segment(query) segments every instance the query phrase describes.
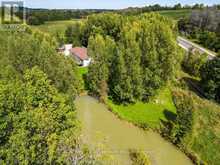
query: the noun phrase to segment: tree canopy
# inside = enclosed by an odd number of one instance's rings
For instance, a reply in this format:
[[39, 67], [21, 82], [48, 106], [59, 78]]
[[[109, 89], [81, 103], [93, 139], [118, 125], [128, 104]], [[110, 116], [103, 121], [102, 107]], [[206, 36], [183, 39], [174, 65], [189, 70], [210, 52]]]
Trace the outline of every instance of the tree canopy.
[[[46, 34], [30, 29], [26, 26], [24, 32], [0, 32], [0, 65], [1, 63], [0, 74], [0, 160], [1, 164], [69, 164], [78, 163], [88, 158], [90, 153], [85, 150], [78, 141], [78, 132], [79, 128], [75, 113], [74, 98], [80, 92], [81, 86], [80, 81], [74, 61], [59, 54], [57, 54], [56, 49], [57, 44], [55, 40]], [[80, 151], [81, 155], [73, 155], [67, 153], [79, 152]]]
[[218, 100], [216, 101], [220, 102], [220, 59], [218, 58], [213, 59], [215, 60], [210, 60], [205, 63], [201, 68], [200, 75], [201, 73], [201, 83], [205, 93], [208, 98], [211, 99]]
[[[88, 78], [88, 83], [90, 86], [90, 92], [96, 95], [103, 85], [102, 82], [108, 82], [103, 86], [107, 86], [108, 95], [113, 98], [116, 102], [125, 103], [135, 102], [138, 100], [147, 100], [157, 92], [155, 91], [168, 81], [174, 79], [176, 68], [178, 68], [180, 55], [176, 41], [176, 36], [175, 25], [172, 21], [157, 14], [150, 13], [138, 16], [138, 19], [134, 17], [125, 17], [115, 14], [104, 14], [91, 16], [85, 24], [86, 34], [89, 38], [88, 47], [89, 52], [93, 56], [93, 61], [89, 69]], [[100, 97], [100, 91], [98, 95]]]

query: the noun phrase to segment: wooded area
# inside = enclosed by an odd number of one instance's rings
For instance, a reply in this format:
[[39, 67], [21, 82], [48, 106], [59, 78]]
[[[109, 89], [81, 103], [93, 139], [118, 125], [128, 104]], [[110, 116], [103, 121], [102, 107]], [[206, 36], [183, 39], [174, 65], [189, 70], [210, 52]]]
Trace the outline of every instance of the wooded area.
[[[218, 57], [208, 61], [207, 55], [191, 49], [187, 54], [178, 46], [176, 40], [179, 33], [216, 52], [220, 51], [220, 21], [219, 4], [210, 9], [201, 4], [197, 4], [193, 6], [182, 6], [178, 4], [172, 7], [163, 7], [159, 5], [148, 6], [143, 8], [130, 8], [116, 11], [100, 10], [59, 10], [29, 9], [28, 23], [35, 25], [44, 24], [45, 21], [49, 21], [79, 18], [84, 18], [83, 20], [72, 22], [62, 27], [62, 33], [55, 32], [54, 35], [36, 30], [38, 26], [21, 25], [24, 30], [23, 32], [11, 31], [0, 31], [0, 161], [4, 164], [66, 164], [82, 163], [101, 164], [88, 147], [82, 143], [80, 137], [81, 129], [76, 115], [75, 98], [83, 92], [88, 92], [88, 94], [94, 96], [104, 103], [120, 118], [128, 121], [144, 129], [152, 128], [158, 132], [188, 155], [195, 164], [218, 164], [220, 160], [219, 131], [220, 75], [220, 61]], [[85, 46], [88, 50], [88, 55], [92, 57], [92, 64], [87, 68], [79, 68], [71, 57], [67, 57], [57, 53], [57, 48], [68, 42], [76, 46]], [[185, 17], [177, 21], [150, 11], [162, 11], [171, 9], [175, 10], [188, 9], [195, 9], [189, 18]], [[148, 156], [141, 152], [134, 150], [129, 150], [133, 162], [149, 163]], [[201, 97], [189, 82], [202, 92]]]
[[217, 53], [220, 53], [220, 10], [216, 8], [213, 7], [201, 10], [194, 10], [189, 18], [184, 18], [179, 20], [178, 25], [180, 32], [186, 36], [199, 44], [200, 44], [209, 49]]
[[79, 93], [81, 89], [81, 80], [78, 75], [75, 63], [71, 58], [65, 58], [56, 53], [57, 42], [51, 36], [37, 31], [34, 31], [27, 26], [24, 32], [0, 32], [0, 50], [1, 54], [0, 59], [1, 68], [0, 77], [0, 159], [1, 164], [69, 164], [81, 161], [81, 162], [96, 161], [91, 159], [91, 154], [86, 151], [82, 143], [79, 143], [79, 125], [76, 119], [74, 102], [75, 98]]

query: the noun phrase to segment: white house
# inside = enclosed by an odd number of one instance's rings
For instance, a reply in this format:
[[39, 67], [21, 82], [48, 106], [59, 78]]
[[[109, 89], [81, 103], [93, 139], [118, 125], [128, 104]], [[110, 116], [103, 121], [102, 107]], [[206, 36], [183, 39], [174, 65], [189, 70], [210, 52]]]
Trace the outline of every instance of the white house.
[[72, 56], [75, 60], [78, 65], [85, 67], [89, 66], [89, 65], [91, 62], [91, 58], [89, 58], [87, 52], [87, 48], [83, 47], [74, 47], [73, 49], [72, 44], [67, 44], [57, 50], [61, 53], [62, 53], [66, 56]]
[[67, 44], [65, 45], [64, 46], [64, 54], [65, 56], [69, 56], [70, 55], [70, 51], [72, 48], [72, 44]]
[[85, 67], [89, 66], [89, 65], [91, 62], [91, 58], [89, 58], [87, 52], [87, 48], [81, 47], [75, 47], [70, 50], [70, 54], [73, 56], [76, 61], [78, 65]]

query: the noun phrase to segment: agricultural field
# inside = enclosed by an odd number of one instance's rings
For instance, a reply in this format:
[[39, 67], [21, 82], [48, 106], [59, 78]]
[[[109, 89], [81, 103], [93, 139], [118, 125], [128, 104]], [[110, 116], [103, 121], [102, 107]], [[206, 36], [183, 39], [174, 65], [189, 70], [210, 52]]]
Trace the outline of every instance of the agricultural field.
[[46, 24], [36, 26], [32, 26], [32, 28], [37, 29], [44, 32], [48, 33], [52, 35], [56, 35], [58, 33], [64, 33], [66, 29], [68, 26], [73, 24], [77, 21], [81, 21], [80, 20], [74, 19], [74, 20], [58, 21], [53, 21], [44, 23]]
[[183, 10], [170, 10], [158, 11], [158, 13], [164, 16], [166, 16], [174, 19], [177, 20], [184, 17], [189, 17], [191, 12], [191, 10], [187, 9]]

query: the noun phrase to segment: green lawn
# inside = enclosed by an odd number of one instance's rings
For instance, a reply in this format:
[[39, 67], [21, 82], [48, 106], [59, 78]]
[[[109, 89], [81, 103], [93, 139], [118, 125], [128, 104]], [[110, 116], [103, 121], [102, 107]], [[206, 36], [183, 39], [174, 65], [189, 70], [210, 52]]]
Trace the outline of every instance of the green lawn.
[[164, 16], [166, 16], [174, 19], [177, 20], [184, 17], [189, 17], [191, 13], [191, 10], [189, 9], [184, 9], [182, 10], [170, 10], [158, 11], [158, 13]]
[[85, 80], [84, 79], [84, 74], [85, 76], [88, 72], [88, 67], [78, 67], [78, 73], [80, 77], [81, 81], [82, 79], [83, 87], [84, 91], [86, 88]]
[[83, 77], [83, 75], [87, 74], [88, 72], [88, 67], [78, 67], [79, 74]]
[[176, 109], [173, 103], [171, 93], [170, 91], [167, 87], [166, 89], [160, 90], [159, 95], [153, 99], [153, 100], [148, 103], [139, 102], [133, 105], [123, 106], [125, 105], [118, 105], [114, 104], [110, 99], [107, 103], [111, 110], [121, 118], [128, 121], [140, 126], [148, 126], [152, 128], [158, 128], [160, 123], [160, 119], [166, 120], [166, 118], [164, 112], [165, 110], [171, 112], [171, 114], [176, 113]]

